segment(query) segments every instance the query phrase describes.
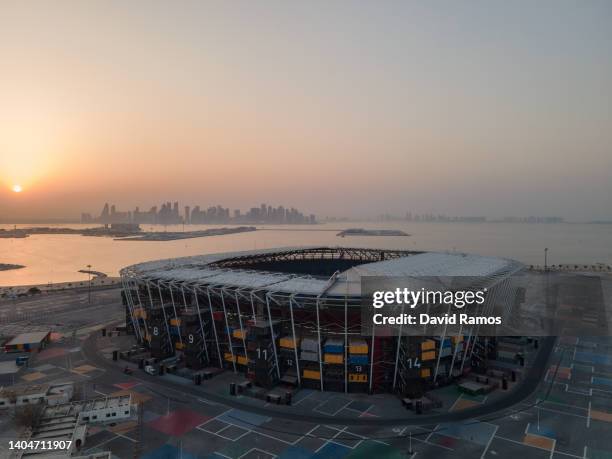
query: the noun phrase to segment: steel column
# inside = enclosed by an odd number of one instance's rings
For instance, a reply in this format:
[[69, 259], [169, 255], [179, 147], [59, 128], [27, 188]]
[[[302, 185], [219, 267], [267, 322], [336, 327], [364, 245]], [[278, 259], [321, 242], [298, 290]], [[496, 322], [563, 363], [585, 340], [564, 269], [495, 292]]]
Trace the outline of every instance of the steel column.
[[128, 292], [129, 288], [126, 282], [127, 282], [123, 276], [121, 276], [121, 281], [123, 288], [124, 293], [125, 291], [125, 297], [127, 305], [129, 311], [132, 324], [134, 328], [135, 334], [138, 341], [142, 341], [140, 333], [140, 327], [137, 322], [134, 316], [133, 307], [133, 301], [131, 292], [130, 291], [128, 300]]
[[319, 313], [319, 307], [320, 295], [318, 295], [316, 301], [316, 318], [317, 324], [318, 346], [319, 355], [318, 356], [320, 373], [320, 386], [322, 392], [324, 390], [323, 383], [322, 355], [321, 340], [321, 331]]
[[187, 304], [186, 299], [186, 298], [184, 290], [184, 287], [181, 283], [181, 288], [182, 296], [184, 304], [184, 308], [186, 312], [188, 308]]
[[299, 363], [297, 349], [297, 342], [295, 332], [295, 324], [293, 312], [293, 295], [289, 296], [290, 313], [292, 330], [294, 349], [295, 361], [297, 372], [298, 386], [301, 386], [301, 379]]
[[[199, 305], [199, 301], [197, 298], [197, 294], [194, 287], [194, 293], [196, 308], [200, 325], [203, 342], [205, 352], [208, 364], [209, 362], [210, 364], [210, 360], [207, 348], [206, 337], [203, 326], [202, 318]], [[181, 286], [183, 297], [185, 300], [185, 296], [183, 286]], [[214, 323], [213, 321], [213, 325], [214, 327]]]
[[269, 295], [270, 294], [266, 293], [266, 303], [268, 315], [270, 331], [271, 331], [271, 338], [273, 346], [273, 349], [278, 378], [280, 379], [280, 369], [279, 367], [277, 354], [275, 340], [274, 332], [272, 324], [272, 320], [271, 315], [269, 303]]
[[160, 285], [158, 280], [156, 284], [158, 289], [160, 299], [161, 307], [164, 318], [164, 320], [172, 352], [174, 353], [174, 344], [171, 337], [169, 325], [166, 313], [165, 312], [165, 308], [164, 304]]
[[224, 314], [225, 323], [226, 327], [226, 331], [228, 338], [228, 342], [231, 355], [232, 359], [233, 369], [236, 374], [237, 371], [236, 366], [236, 362], [235, 360], [236, 358], [233, 351], [232, 338], [231, 333], [230, 335], [229, 324], [227, 318], [227, 311], [225, 305], [224, 297], [223, 293], [223, 289], [221, 287], [220, 291], [221, 295], [221, 301]]
[[[136, 289], [136, 293], [138, 301], [140, 308], [145, 314], [146, 316], [146, 310], [140, 298], [139, 291], [139, 286], [136, 282], [136, 281], [132, 280], [132, 282]], [[147, 322], [145, 317], [143, 317], [143, 322], [145, 334], [145, 340], [148, 341], [146, 338], [149, 337], [150, 340], [150, 333], [148, 327]]]
[[[220, 351], [220, 347], [218, 339], [218, 336], [216, 328], [212, 306], [211, 296], [210, 295], [210, 291], [208, 287], [206, 287], [208, 302], [209, 302], [209, 306], [212, 324], [218, 355], [220, 366], [220, 368], [223, 368], [223, 357]], [[197, 299], [197, 294], [196, 296], [196, 301]]]
[[251, 307], [252, 311], [254, 324], [256, 325], [257, 320], [256, 318], [256, 314], [253, 297], [252, 291], [249, 296], [250, 296]]
[[369, 389], [370, 393], [372, 390], [372, 386], [373, 382], [372, 380], [374, 363], [374, 359], [375, 337], [375, 329], [376, 325], [374, 323], [372, 326], [371, 351], [370, 366], [369, 385]]
[[179, 341], [182, 345], [183, 344], [182, 339], [180, 327], [180, 323], [178, 317], [174, 300], [173, 295], [173, 287], [171, 283], [167, 284], [169, 285], [171, 300], [175, 317], [176, 323], [177, 323], [176, 327], [178, 331]]
[[[395, 389], [396, 385], [397, 375], [399, 362], [400, 346], [402, 338], [403, 324], [403, 320], [400, 326], [397, 341], [396, 355], [394, 372], [393, 383], [392, 389]], [[404, 312], [405, 308], [405, 306], [402, 302], [401, 316], [403, 317]]]
[[240, 328], [241, 330], [244, 354], [246, 361], [246, 370], [248, 373], [248, 359], [246, 342], [245, 338], [245, 334], [241, 317], [241, 313], [238, 296], [237, 292], [235, 292], [235, 298], [238, 314]]
[[[345, 393], [348, 393], [348, 316], [348, 295], [345, 295], [344, 308], [344, 359], [345, 379], [344, 383], [345, 389]], [[347, 284], [347, 291], [348, 289], [348, 281]]]
[[[445, 323], [443, 333], [440, 340], [440, 347], [438, 353], [435, 370], [434, 371], [433, 383], [435, 384], [435, 382], [436, 382], [440, 364], [442, 351], [446, 337], [447, 327], [448, 329], [448, 324]], [[447, 314], [450, 314], [451, 308], [454, 305], [449, 304], [447, 312]]]

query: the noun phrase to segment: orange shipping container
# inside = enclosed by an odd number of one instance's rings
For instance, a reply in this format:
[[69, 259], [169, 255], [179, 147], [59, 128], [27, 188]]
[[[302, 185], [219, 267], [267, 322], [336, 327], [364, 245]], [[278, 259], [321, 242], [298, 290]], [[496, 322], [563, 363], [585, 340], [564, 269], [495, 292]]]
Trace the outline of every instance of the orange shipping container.
[[326, 353], [324, 356], [324, 361], [325, 363], [334, 364], [342, 364], [343, 362], [343, 355], [341, 354], [334, 354]]
[[319, 371], [311, 370], [304, 370], [303, 373], [303, 377], [306, 379], [320, 380], [320, 373]]
[[421, 356], [421, 360], [424, 361], [431, 360], [435, 359], [436, 355], [436, 352], [434, 351], [426, 351], [428, 352], [423, 352]]

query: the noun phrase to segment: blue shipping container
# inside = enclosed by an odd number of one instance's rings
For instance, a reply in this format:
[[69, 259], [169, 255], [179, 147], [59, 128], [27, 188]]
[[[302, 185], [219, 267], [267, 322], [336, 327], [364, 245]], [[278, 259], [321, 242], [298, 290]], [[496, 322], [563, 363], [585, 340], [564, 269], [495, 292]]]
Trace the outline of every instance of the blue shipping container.
[[348, 363], [351, 365], [367, 365], [369, 360], [367, 355], [350, 355], [348, 359]]

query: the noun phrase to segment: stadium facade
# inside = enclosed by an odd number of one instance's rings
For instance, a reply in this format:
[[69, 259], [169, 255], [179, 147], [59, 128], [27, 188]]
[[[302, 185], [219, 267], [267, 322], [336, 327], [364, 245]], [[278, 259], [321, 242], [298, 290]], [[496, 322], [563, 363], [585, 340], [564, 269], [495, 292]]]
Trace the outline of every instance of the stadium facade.
[[271, 387], [279, 382], [328, 391], [400, 392], [415, 395], [447, 382], [495, 354], [496, 339], [481, 337], [472, 329], [459, 336], [435, 336], [425, 337], [377, 335], [362, 337], [361, 282], [363, 276], [468, 276], [478, 279], [479, 285], [498, 292], [498, 299], [512, 303], [516, 295], [509, 283], [510, 275], [524, 268], [521, 264], [507, 259], [462, 254], [336, 247], [314, 247], [310, 248], [288, 248], [217, 254], [147, 262], [124, 268], [121, 272], [128, 324], [139, 341], [150, 350], [152, 356], [161, 359], [178, 355], [185, 366], [197, 371], [205, 367], [215, 366], [242, 373], [261, 387]]

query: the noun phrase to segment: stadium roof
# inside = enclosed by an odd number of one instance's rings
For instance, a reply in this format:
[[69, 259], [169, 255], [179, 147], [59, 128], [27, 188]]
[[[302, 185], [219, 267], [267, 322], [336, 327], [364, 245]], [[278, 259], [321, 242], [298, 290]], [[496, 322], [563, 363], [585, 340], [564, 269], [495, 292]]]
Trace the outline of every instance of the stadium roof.
[[425, 252], [414, 256], [404, 257], [356, 266], [340, 274], [333, 286], [328, 289], [327, 295], [344, 295], [347, 290], [350, 295], [361, 293], [361, 278], [367, 276], [390, 277], [444, 277], [457, 276], [485, 278], [493, 280], [499, 277], [503, 277], [519, 269], [522, 265], [515, 261], [502, 258], [490, 257], [460, 253]]
[[285, 253], [315, 249], [315, 247], [292, 247], [239, 252], [223, 253], [147, 262], [125, 268], [121, 274], [155, 282], [184, 284], [188, 287], [203, 287], [216, 288], [227, 287], [251, 290], [265, 290], [277, 293], [309, 295], [346, 296], [359, 296], [361, 292], [361, 278], [365, 276], [391, 276], [395, 277], [438, 276], [456, 276], [485, 277], [493, 281], [497, 278], [506, 276], [520, 269], [522, 265], [515, 261], [502, 258], [459, 253], [423, 252], [375, 262], [360, 264], [329, 278], [314, 277], [309, 275], [289, 273], [264, 271], [257, 269], [235, 269], [211, 266], [212, 263], [231, 258]]

